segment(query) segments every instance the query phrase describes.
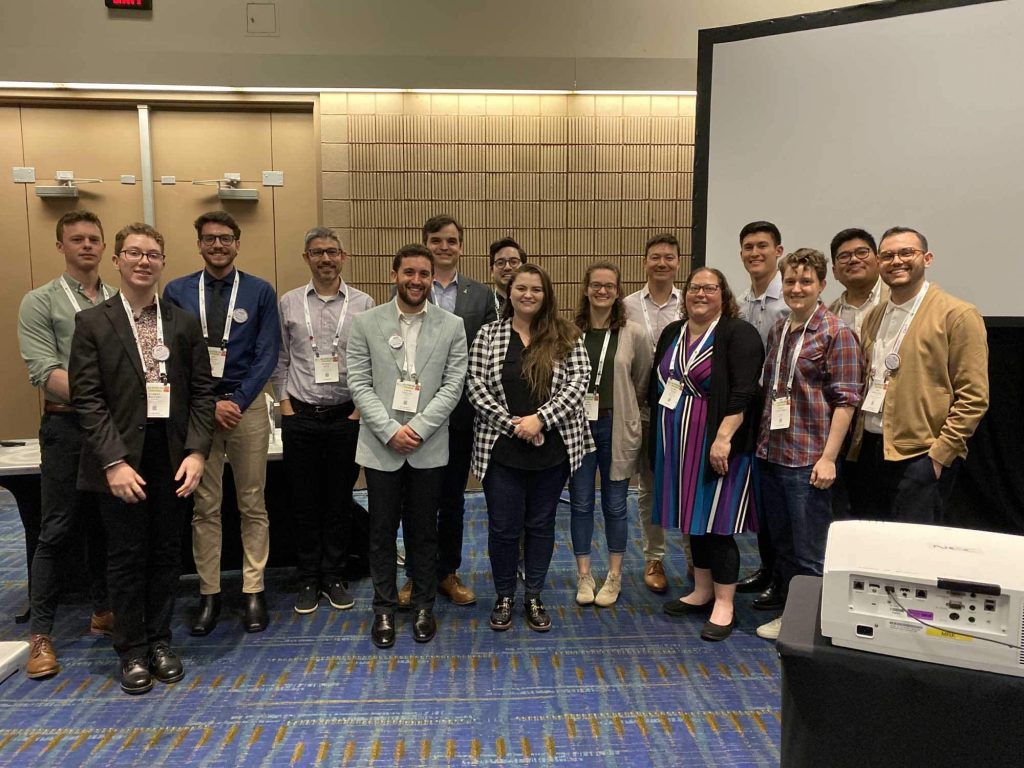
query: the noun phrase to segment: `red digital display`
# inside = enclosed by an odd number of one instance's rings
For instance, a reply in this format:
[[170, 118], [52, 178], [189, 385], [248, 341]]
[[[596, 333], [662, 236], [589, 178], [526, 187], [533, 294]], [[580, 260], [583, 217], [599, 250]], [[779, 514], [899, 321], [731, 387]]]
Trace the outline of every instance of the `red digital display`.
[[152, 10], [152, 0], [105, 0], [106, 7], [112, 9], [139, 10]]

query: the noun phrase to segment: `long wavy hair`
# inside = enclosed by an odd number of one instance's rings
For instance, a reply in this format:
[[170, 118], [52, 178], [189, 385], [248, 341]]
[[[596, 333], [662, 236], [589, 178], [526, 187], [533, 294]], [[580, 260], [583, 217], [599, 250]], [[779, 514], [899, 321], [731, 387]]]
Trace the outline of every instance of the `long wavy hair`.
[[692, 270], [686, 279], [683, 288], [683, 301], [680, 310], [682, 319], [687, 321], [688, 315], [685, 304], [685, 297], [688, 293], [689, 287], [695, 276], [703, 272], [707, 272], [716, 276], [719, 282], [722, 302], [722, 315], [731, 318], [739, 317], [739, 310], [737, 302], [724, 274], [716, 268], [701, 266]]
[[523, 264], [516, 270], [508, 289], [510, 300], [506, 301], [502, 315], [502, 320], [512, 318], [514, 311], [511, 295], [515, 284], [521, 275], [530, 274], [540, 277], [544, 296], [539, 312], [532, 319], [530, 328], [531, 340], [529, 347], [524, 351], [522, 362], [522, 372], [532, 395], [542, 402], [549, 399], [554, 365], [569, 356], [575, 346], [578, 335], [576, 328], [559, 314], [554, 289], [550, 279], [546, 272], [535, 264]]
[[574, 321], [577, 328], [584, 332], [591, 330], [590, 301], [588, 291], [592, 273], [598, 270], [607, 270], [613, 272], [615, 276], [616, 294], [611, 310], [610, 319], [610, 331], [616, 331], [625, 325], [627, 314], [622, 297], [620, 268], [611, 261], [598, 261], [588, 266], [582, 281], [582, 292], [575, 312]]

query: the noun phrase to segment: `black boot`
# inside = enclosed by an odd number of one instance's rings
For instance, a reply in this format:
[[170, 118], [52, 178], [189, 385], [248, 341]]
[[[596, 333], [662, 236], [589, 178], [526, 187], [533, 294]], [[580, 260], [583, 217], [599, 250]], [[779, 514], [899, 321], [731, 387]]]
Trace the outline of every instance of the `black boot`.
[[201, 595], [197, 611], [194, 617], [190, 632], [191, 636], [204, 636], [210, 633], [216, 625], [219, 617], [221, 606], [221, 597], [220, 593], [208, 595]]
[[269, 624], [269, 618], [264, 593], [263, 591], [255, 593], [248, 593], [244, 595], [244, 627], [246, 631], [251, 633], [264, 631]]

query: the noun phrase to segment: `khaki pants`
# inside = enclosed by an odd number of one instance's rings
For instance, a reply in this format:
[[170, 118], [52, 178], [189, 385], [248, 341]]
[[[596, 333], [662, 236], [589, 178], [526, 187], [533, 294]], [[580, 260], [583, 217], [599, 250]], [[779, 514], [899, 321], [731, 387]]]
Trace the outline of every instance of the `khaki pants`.
[[269, 435], [269, 422], [264, 399], [261, 394], [244, 413], [238, 427], [229, 431], [215, 429], [212, 446], [201, 483], [196, 490], [192, 523], [193, 535], [193, 555], [200, 583], [200, 593], [206, 595], [220, 593], [222, 533], [221, 512], [224, 462], [226, 457], [230, 462], [235, 482], [243, 551], [242, 575], [244, 594], [264, 591], [263, 576], [269, 554], [269, 525], [264, 496]]
[[[650, 424], [645, 419], [642, 423], [642, 441], [640, 461], [640, 470], [638, 476], [638, 513], [645, 561], [663, 561], [665, 553], [665, 531], [659, 524], [652, 522], [652, 514], [654, 499], [654, 476], [650, 467], [649, 456]], [[688, 564], [692, 562], [689, 535], [683, 535], [683, 545]]]

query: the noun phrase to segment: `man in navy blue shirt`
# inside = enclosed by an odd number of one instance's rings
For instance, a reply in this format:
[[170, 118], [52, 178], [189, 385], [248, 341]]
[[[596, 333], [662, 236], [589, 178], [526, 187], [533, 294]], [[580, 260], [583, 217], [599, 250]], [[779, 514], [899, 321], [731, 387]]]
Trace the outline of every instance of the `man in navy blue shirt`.
[[262, 391], [275, 368], [281, 340], [276, 295], [270, 283], [235, 269], [234, 262], [240, 248], [240, 228], [232, 216], [222, 211], [204, 213], [195, 222], [199, 248], [206, 269], [174, 280], [165, 287], [164, 299], [198, 316], [207, 343], [217, 396], [213, 442], [202, 483], [196, 488], [193, 521], [193, 554], [200, 583], [200, 602], [191, 627], [191, 635], [206, 635], [215, 627], [221, 607], [220, 582], [222, 533], [221, 528], [222, 479], [225, 456], [231, 463], [240, 518], [243, 555], [244, 628], [249, 632], [263, 631], [268, 623], [263, 578], [269, 552], [269, 527], [264, 495], [270, 424]]

